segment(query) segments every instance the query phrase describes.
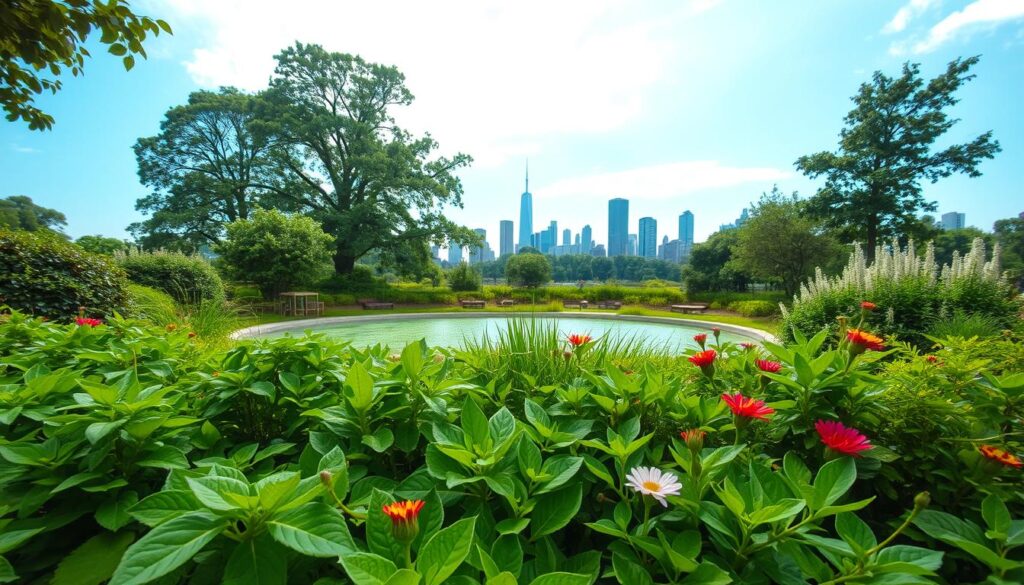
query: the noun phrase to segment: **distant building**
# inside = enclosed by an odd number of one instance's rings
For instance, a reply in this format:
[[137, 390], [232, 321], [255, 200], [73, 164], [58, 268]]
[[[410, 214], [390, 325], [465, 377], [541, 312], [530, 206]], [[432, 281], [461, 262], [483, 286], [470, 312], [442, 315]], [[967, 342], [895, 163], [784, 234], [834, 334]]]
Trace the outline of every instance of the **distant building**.
[[463, 258], [463, 250], [461, 246], [459, 246], [452, 242], [453, 243], [449, 243], [448, 254], [448, 262], [450, 266], [455, 266], [461, 263]]
[[597, 244], [591, 248], [590, 254], [595, 257], [606, 257], [606, 251], [605, 246], [601, 244]]
[[474, 246], [470, 248], [469, 257], [469, 264], [472, 265], [493, 260], [495, 256], [486, 239], [486, 230], [478, 228], [473, 231], [483, 240], [482, 246]]
[[528, 163], [527, 161], [525, 181], [525, 189], [521, 196], [519, 239], [518, 243], [520, 248], [532, 245], [533, 227], [533, 214], [532, 195], [529, 191], [528, 180]]
[[639, 256], [647, 258], [657, 258], [657, 223], [655, 219], [651, 217], [644, 217], [639, 220], [638, 249], [637, 251]]
[[749, 212], [747, 208], [744, 208], [741, 213], [739, 218], [736, 219], [733, 223], [725, 224], [720, 224], [720, 231], [725, 231], [737, 228], [743, 225], [749, 218]]
[[514, 228], [513, 221], [509, 220], [502, 220], [500, 223], [499, 255], [502, 256], [511, 255], [515, 253], [513, 236]]
[[679, 263], [685, 262], [686, 254], [684, 254], [685, 247], [683, 242], [679, 239], [668, 241], [666, 235], [666, 241], [662, 244], [659, 256], [662, 259], [670, 262]]
[[941, 219], [941, 226], [943, 230], [961, 229], [966, 227], [965, 218], [965, 213], [952, 212], [942, 214]]
[[442, 261], [440, 257], [440, 247], [436, 245], [431, 245], [431, 255], [432, 261], [436, 264], [441, 265]]
[[552, 247], [549, 251], [550, 254], [554, 256], [561, 256], [575, 254], [577, 250], [575, 246], [571, 245], [558, 245]]
[[620, 256], [628, 254], [629, 244], [628, 226], [629, 206], [628, 200], [623, 198], [615, 198], [608, 201], [608, 243], [607, 252], [608, 256]]
[[631, 256], [636, 256], [638, 248], [638, 234], [628, 234], [628, 238], [627, 251], [626, 255]]
[[572, 234], [570, 229], [567, 228], [562, 231], [562, 245], [566, 246], [571, 245]]
[[580, 252], [583, 254], [588, 254], [593, 250], [594, 245], [591, 226], [588, 224], [581, 229], [581, 245]]
[[679, 217], [678, 222], [678, 239], [683, 242], [692, 245], [694, 240], [694, 216], [692, 212], [686, 209]]

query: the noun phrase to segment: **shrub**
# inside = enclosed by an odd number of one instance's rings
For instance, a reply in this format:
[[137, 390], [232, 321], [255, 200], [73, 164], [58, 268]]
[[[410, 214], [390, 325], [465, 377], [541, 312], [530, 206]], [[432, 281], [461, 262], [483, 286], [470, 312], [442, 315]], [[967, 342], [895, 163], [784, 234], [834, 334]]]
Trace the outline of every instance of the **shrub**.
[[815, 279], [802, 286], [790, 309], [782, 308], [783, 318], [782, 333], [785, 339], [792, 339], [795, 331], [806, 335], [824, 328], [836, 329], [839, 315], [858, 315], [860, 302], [866, 300], [877, 304], [877, 310], [868, 315], [867, 324], [877, 333], [921, 345], [929, 344], [924, 335], [937, 321], [959, 313], [966, 315], [983, 315], [993, 320], [999, 328], [1009, 327], [1015, 320], [1020, 307], [1009, 284], [1001, 277], [998, 246], [993, 252], [991, 259], [987, 261], [984, 241], [976, 239], [969, 253], [963, 257], [955, 254], [953, 264], [940, 267], [934, 260], [933, 246], [929, 245], [924, 259], [916, 255], [912, 242], [903, 250], [895, 241], [890, 248], [878, 247], [875, 262], [869, 266], [860, 248], [856, 248], [842, 274], [829, 279], [818, 269]]
[[279, 293], [298, 286], [306, 286], [315, 282], [330, 270], [331, 255], [329, 247], [335, 238], [324, 232], [319, 223], [311, 218], [299, 215], [287, 215], [277, 210], [258, 209], [246, 220], [236, 220], [226, 226], [226, 238], [216, 248], [229, 272], [236, 279], [257, 284], [266, 298], [273, 298]]
[[939, 318], [935, 320], [927, 332], [929, 337], [938, 338], [954, 337], [967, 338], [989, 338], [996, 337], [1001, 333], [1002, 327], [1000, 322], [992, 316], [981, 314], [966, 314], [962, 312], [958, 312], [949, 318]]
[[506, 277], [510, 284], [534, 289], [551, 281], [551, 264], [547, 257], [539, 254], [518, 254], [509, 258], [506, 264]]
[[124, 312], [128, 305], [127, 280], [125, 273], [112, 259], [86, 251], [45, 230], [34, 232], [0, 230], [0, 304], [33, 314], [59, 320], [73, 318], [83, 306], [89, 315], [107, 317], [116, 312]]
[[164, 291], [180, 303], [198, 303], [204, 300], [220, 302], [225, 298], [224, 286], [219, 276], [210, 263], [200, 256], [190, 256], [178, 252], [156, 251], [150, 252], [137, 250], [116, 254], [117, 260], [127, 273], [132, 282]]
[[482, 285], [482, 279], [480, 273], [475, 270], [466, 263], [462, 262], [457, 266], [449, 270], [447, 274], [448, 285], [453, 292], [475, 291], [479, 291]]
[[758, 300], [749, 300], [747, 301], [738, 301], [730, 303], [728, 308], [746, 317], [759, 317], [772, 316], [779, 313], [779, 304], [768, 301]]
[[172, 331], [181, 329], [195, 335], [205, 344], [221, 344], [227, 340], [229, 334], [241, 327], [240, 310], [231, 302], [203, 300], [197, 303], [178, 304], [169, 294], [159, 290], [138, 285], [128, 285], [131, 298], [131, 315]]

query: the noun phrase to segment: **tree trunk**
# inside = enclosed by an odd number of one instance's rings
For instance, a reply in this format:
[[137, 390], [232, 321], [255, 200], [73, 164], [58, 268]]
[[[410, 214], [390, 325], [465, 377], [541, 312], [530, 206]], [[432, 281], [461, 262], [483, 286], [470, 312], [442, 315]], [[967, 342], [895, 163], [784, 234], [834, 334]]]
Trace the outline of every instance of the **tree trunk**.
[[336, 273], [341, 274], [351, 274], [353, 271], [356, 258], [346, 252], [339, 251], [334, 255], [333, 259]]
[[865, 256], [869, 262], [873, 262], [878, 238], [878, 219], [877, 215], [873, 215], [868, 218], [867, 227], [866, 225], [867, 237]]

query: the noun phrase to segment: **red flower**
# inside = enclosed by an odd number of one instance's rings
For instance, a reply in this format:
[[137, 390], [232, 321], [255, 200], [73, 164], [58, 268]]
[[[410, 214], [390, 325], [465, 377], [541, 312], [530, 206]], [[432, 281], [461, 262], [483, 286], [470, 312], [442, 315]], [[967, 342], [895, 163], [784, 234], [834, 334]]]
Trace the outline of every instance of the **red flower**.
[[717, 354], [716, 354], [715, 350], [704, 350], [706, 351], [699, 352], [689, 357], [688, 361], [697, 366], [703, 368], [713, 365]]
[[1003, 465], [1020, 469], [1024, 465], [1018, 457], [1002, 449], [989, 445], [982, 445], [979, 449], [982, 455], [988, 459], [994, 461]]
[[937, 362], [938, 362], [938, 360], [937, 356], [933, 355], [926, 355], [925, 358], [926, 361], [933, 364]]
[[418, 516], [425, 503], [423, 500], [405, 500], [407, 501], [397, 502], [390, 504], [385, 504], [382, 508], [384, 513], [392, 519], [392, 534], [396, 540], [406, 543], [410, 542], [414, 540], [419, 531], [418, 520]]
[[872, 311], [876, 309], [877, 305], [871, 302], [867, 301], [862, 301], [860, 305], [862, 309], [866, 310], [867, 311]]
[[866, 350], [877, 351], [881, 351], [885, 349], [884, 342], [882, 338], [862, 330], [852, 328], [847, 331], [847, 338], [858, 350], [858, 352]]
[[739, 345], [745, 350], [751, 350], [755, 348], [756, 344], [749, 342], [743, 342]]
[[781, 363], [769, 360], [759, 359], [755, 361], [756, 366], [763, 372], [776, 373], [780, 371], [782, 366]]
[[197, 335], [194, 331], [190, 331], [187, 337], [191, 339], [196, 337]]
[[700, 333], [693, 336], [694, 341], [696, 341], [702, 349], [705, 347], [705, 343], [707, 338], [707, 335], [703, 333]]
[[728, 405], [734, 415], [747, 418], [754, 418], [762, 420], [768, 420], [767, 417], [775, 412], [773, 408], [765, 406], [765, 401], [743, 396], [741, 393], [730, 394], [726, 393], [721, 395], [721, 399]]
[[860, 452], [870, 449], [872, 446], [867, 438], [855, 429], [847, 427], [836, 421], [830, 421], [818, 420], [815, 427], [823, 443], [830, 449], [839, 453], [859, 457]]
[[721, 329], [717, 327], [713, 327], [711, 330], [713, 334], [717, 336], [721, 331]]
[[578, 347], [591, 341], [592, 340], [591, 336], [587, 335], [576, 334], [572, 334], [568, 336], [568, 343], [574, 347]]
[[102, 321], [98, 319], [92, 318], [79, 317], [75, 319], [78, 326], [85, 326], [94, 327], [102, 325]]

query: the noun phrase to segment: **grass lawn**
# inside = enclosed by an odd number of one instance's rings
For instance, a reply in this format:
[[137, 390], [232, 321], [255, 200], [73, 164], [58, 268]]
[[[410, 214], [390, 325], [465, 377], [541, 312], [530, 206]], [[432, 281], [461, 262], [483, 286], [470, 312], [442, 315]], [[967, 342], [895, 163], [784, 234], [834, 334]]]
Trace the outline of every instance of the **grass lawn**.
[[[359, 308], [329, 308], [324, 312], [323, 317], [370, 315], [394, 313], [471, 313], [475, 312], [496, 313], [562, 312], [573, 313], [581, 311], [575, 309], [565, 310], [559, 302], [554, 304], [518, 305], [511, 308], [489, 306], [484, 309], [465, 309], [455, 306], [398, 306], [392, 310], [366, 310]], [[778, 319], [770, 317], [745, 317], [735, 313], [720, 312], [706, 314], [683, 314], [637, 306], [627, 306], [615, 313], [619, 314], [664, 317], [723, 323], [747, 327], [765, 331], [774, 335], [778, 333]], [[277, 314], [264, 314], [246, 317], [241, 325], [247, 326], [313, 318], [309, 316], [288, 316]], [[586, 310], [589, 313], [609, 311]]]

